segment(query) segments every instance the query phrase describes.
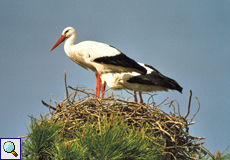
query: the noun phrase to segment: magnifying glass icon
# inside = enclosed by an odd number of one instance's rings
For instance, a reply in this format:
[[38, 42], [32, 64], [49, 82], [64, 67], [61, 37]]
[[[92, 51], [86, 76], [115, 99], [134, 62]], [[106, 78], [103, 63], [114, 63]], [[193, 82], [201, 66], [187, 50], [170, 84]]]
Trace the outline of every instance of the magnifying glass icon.
[[3, 147], [4, 151], [8, 153], [12, 153], [16, 158], [18, 155], [14, 150], [15, 150], [15, 146], [13, 142], [9, 141], [8, 141], [4, 143]]

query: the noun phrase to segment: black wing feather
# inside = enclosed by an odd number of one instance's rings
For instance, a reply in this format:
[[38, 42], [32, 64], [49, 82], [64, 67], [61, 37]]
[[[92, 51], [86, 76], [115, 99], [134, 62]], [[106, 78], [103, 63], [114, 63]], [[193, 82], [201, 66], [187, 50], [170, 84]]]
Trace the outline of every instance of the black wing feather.
[[162, 87], [169, 89], [176, 90], [180, 92], [181, 94], [183, 89], [175, 80], [174, 80], [163, 75], [159, 72], [154, 72], [154, 70], [151, 74], [136, 76], [133, 77], [128, 80], [129, 83], [136, 83], [150, 85]]
[[130, 68], [136, 69], [134, 71], [138, 72], [142, 74], [146, 74], [147, 72], [147, 70], [143, 67], [140, 65], [135, 61], [127, 56], [121, 52], [120, 53], [120, 54], [113, 56], [107, 56], [94, 59], [95, 62], [100, 63], [108, 64], [112, 65], [125, 67]]

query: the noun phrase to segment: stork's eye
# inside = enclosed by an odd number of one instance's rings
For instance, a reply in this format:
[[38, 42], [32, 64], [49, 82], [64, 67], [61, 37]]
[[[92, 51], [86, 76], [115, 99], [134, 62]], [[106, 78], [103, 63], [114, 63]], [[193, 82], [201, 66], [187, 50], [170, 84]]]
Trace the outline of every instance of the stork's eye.
[[66, 33], [70, 30], [67, 30], [67, 32], [66, 30], [64, 34], [68, 34]]

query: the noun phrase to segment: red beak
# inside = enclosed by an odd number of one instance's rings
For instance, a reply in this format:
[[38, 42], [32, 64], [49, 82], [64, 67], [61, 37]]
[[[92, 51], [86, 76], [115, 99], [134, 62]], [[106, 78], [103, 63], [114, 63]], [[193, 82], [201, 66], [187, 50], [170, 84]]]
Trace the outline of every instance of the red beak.
[[54, 45], [50, 50], [50, 52], [54, 49], [67, 38], [66, 37], [65, 35], [62, 35], [57, 41]]

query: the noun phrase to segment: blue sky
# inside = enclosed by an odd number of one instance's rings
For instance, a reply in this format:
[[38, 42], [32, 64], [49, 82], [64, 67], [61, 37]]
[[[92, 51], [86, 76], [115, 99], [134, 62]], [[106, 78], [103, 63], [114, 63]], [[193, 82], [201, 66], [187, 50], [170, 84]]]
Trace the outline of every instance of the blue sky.
[[[133, 59], [151, 65], [167, 76], [176, 80], [184, 89], [182, 94], [173, 91], [165, 92], [158, 92], [154, 99], [158, 104], [169, 95], [169, 101], [175, 99], [179, 102], [182, 116], [186, 113], [189, 95], [189, 89], [193, 91], [191, 114], [195, 112], [198, 106], [194, 96], [198, 97], [201, 105], [200, 111], [194, 120], [196, 124], [190, 127], [190, 134], [201, 137], [206, 137], [204, 146], [214, 151], [223, 151], [230, 143], [230, 129], [229, 125], [230, 119], [230, 107], [229, 95], [230, 83], [229, 64], [230, 56], [229, 50], [230, 36], [230, 18], [229, 1], [161, 1], [150, 0], [146, 1], [123, 1], [119, 0], [113, 1], [100, 0], [96, 1], [83, 0], [79, 1], [27, 1], [23, 0], [19, 1], [8, 0], [0, 2], [0, 15], [1, 19], [0, 44], [1, 49], [0, 60], [0, 105], [1, 109], [0, 116], [0, 138], [6, 138], [22, 136], [27, 134], [27, 127], [30, 119], [28, 115], [39, 116], [40, 113], [44, 115], [50, 111], [42, 105], [41, 100], [48, 102], [52, 94], [55, 100], [60, 101], [64, 100], [64, 71], [67, 71], [67, 83], [71, 86], [81, 85], [90, 88], [95, 88], [95, 80], [93, 72], [85, 70], [70, 60], [63, 51], [63, 43], [50, 53], [50, 49], [60, 36], [64, 28], [70, 26], [74, 27], [78, 33], [76, 43], [86, 40], [91, 40], [106, 43], [114, 46]], [[162, 105], [162, 110], [169, 111], [168, 106]], [[146, 94], [143, 99], [149, 99]], [[123, 90], [123, 95], [128, 96]]]

